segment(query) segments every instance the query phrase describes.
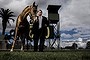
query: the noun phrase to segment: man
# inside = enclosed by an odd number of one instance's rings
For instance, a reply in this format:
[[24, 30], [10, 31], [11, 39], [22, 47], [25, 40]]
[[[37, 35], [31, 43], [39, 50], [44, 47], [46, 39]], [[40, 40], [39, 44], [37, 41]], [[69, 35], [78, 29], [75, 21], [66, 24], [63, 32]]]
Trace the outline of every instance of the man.
[[42, 10], [40, 10], [37, 12], [37, 16], [34, 22], [33, 26], [33, 30], [32, 31], [34, 35], [34, 51], [38, 51], [38, 42], [40, 38], [39, 51], [42, 52], [43, 52], [44, 46], [45, 38], [47, 31], [47, 26], [49, 26], [49, 24], [46, 17], [42, 16]]

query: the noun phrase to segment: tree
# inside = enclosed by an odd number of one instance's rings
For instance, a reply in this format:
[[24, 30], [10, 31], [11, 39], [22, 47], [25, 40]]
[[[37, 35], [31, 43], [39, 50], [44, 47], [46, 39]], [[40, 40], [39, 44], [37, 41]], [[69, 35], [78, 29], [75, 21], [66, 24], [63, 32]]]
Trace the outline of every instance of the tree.
[[72, 44], [72, 49], [77, 49], [78, 45], [75, 43]]
[[88, 41], [86, 47], [86, 49], [90, 49], [90, 41]]
[[6, 34], [5, 33], [6, 28], [7, 26], [7, 22], [11, 27], [10, 21], [11, 19], [14, 23], [15, 20], [11, 17], [15, 17], [16, 16], [12, 14], [15, 12], [13, 12], [9, 9], [0, 8], [0, 16], [2, 19], [2, 28], [3, 26], [2, 35]]

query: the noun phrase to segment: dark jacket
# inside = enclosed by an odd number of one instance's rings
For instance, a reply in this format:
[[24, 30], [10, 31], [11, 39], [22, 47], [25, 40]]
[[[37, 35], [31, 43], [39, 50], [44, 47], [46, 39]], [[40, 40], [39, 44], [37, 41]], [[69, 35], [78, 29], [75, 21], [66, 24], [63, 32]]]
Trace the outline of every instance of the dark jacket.
[[[49, 23], [46, 17], [42, 16], [42, 25], [41, 30], [42, 28], [42, 33], [45, 37], [46, 36], [47, 30], [47, 26], [49, 26]], [[33, 25], [32, 33], [35, 34], [38, 32], [39, 28], [39, 21], [35, 21]]]

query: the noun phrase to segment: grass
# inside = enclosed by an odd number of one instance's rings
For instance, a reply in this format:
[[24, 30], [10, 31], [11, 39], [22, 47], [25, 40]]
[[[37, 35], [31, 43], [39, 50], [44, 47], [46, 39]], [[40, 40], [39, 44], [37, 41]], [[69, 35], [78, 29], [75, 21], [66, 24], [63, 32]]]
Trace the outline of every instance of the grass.
[[49, 52], [51, 51], [45, 52], [0, 52], [0, 60], [90, 60], [90, 52], [85, 50], [86, 51], [82, 50], [81, 51], [79, 50], [80, 51], [76, 50], [70, 50], [72, 51], [68, 50], [62, 50], [60, 51], [55, 51]]

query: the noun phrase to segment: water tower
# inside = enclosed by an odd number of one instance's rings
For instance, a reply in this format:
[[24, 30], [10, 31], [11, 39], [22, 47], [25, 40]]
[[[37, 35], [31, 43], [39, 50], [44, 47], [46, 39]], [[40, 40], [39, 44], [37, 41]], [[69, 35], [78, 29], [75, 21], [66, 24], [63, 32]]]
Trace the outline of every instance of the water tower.
[[[58, 23], [60, 19], [59, 20], [59, 15], [58, 10], [60, 9], [61, 5], [48, 5], [47, 9], [48, 11], [48, 19], [50, 24], [51, 25], [49, 26], [54, 28], [49, 30], [53, 31], [50, 33], [53, 33], [54, 31], [54, 33], [51, 39], [49, 40], [50, 47], [54, 47], [52, 46], [56, 44], [59, 49], [60, 43], [60, 35], [58, 27], [59, 25], [56, 24]], [[53, 42], [52, 45], [50, 42]], [[55, 43], [58, 42], [58, 44]], [[52, 35], [53, 34], [51, 34], [51, 35]]]

